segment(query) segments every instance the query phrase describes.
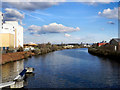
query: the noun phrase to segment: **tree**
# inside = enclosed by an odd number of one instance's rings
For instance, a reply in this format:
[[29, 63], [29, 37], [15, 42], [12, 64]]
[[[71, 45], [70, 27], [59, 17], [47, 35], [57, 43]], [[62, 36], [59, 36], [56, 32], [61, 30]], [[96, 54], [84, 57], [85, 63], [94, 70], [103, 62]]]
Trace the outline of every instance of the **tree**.
[[23, 47], [18, 47], [20, 48], [16, 51], [19, 52], [20, 52], [24, 51]]
[[49, 43], [48, 41], [47, 45], [51, 45], [50, 41]]

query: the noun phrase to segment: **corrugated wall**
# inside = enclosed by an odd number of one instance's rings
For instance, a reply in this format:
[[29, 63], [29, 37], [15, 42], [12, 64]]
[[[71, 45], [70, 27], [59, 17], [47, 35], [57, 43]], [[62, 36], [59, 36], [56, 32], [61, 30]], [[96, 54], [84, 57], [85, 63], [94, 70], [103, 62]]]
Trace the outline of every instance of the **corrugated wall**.
[[14, 47], [14, 35], [12, 34], [7, 34], [9, 33], [3, 34], [4, 33], [0, 34], [0, 37], [2, 37], [1, 40], [2, 45], [1, 43], [0, 46], [1, 47]]

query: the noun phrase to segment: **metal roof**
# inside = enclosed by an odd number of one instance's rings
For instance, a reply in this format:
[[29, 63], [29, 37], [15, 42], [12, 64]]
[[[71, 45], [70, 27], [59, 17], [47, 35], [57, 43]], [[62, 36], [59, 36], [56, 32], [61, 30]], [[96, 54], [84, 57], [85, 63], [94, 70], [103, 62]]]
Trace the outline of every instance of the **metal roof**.
[[116, 41], [119, 42], [120, 42], [120, 38], [113, 38], [115, 39], [111, 39]]

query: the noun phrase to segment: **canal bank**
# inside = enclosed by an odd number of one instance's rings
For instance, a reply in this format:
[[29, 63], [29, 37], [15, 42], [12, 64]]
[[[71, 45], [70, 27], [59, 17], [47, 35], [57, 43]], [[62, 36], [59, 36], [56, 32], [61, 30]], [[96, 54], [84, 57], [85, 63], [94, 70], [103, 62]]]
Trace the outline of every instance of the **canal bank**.
[[2, 59], [1, 64], [5, 64], [11, 62], [24, 59], [28, 57], [30, 57], [34, 55], [35, 55], [35, 54], [29, 51], [30, 52], [25, 51], [24, 52], [20, 52], [10, 53], [2, 54]]
[[98, 48], [99, 49], [93, 48], [88, 48], [88, 52], [91, 54], [98, 56], [107, 57], [105, 58], [117, 59], [115, 60], [120, 61], [119, 58], [120, 60], [120, 51], [113, 51], [100, 49]]
[[[15, 61], [19, 60], [26, 59], [33, 56], [46, 54], [52, 52], [60, 50], [69, 49], [73, 49], [71, 48], [65, 48], [59, 47], [55, 48], [55, 47], [51, 49], [49, 48], [44, 48], [27, 51], [25, 51], [10, 53], [2, 54], [2, 59], [0, 63], [0, 64], [4, 64]], [[80, 48], [78, 47], [72, 47], [75, 48]]]

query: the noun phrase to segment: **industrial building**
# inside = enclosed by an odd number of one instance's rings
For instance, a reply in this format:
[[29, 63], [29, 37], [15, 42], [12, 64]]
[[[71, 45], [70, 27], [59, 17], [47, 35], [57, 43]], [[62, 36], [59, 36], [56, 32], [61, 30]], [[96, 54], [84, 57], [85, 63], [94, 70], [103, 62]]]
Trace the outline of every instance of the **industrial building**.
[[3, 14], [1, 13], [0, 12], [1, 16], [0, 14], [1, 22], [0, 37], [0, 48], [2, 48], [4, 50], [10, 48], [14, 48], [23, 47], [23, 27], [18, 24], [18, 21], [5, 21], [4, 24], [2, 18], [3, 20]]

